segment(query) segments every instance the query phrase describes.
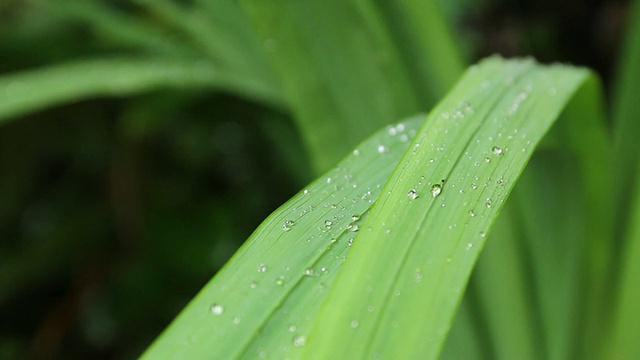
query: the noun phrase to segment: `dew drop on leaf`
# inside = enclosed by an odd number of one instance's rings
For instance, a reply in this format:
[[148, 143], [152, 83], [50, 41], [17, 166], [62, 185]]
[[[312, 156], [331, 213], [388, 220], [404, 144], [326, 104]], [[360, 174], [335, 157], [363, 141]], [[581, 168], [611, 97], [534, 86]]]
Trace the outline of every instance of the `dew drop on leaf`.
[[282, 277], [278, 277], [277, 279], [276, 277], [275, 284], [279, 286], [285, 285], [284, 284], [284, 278]]
[[432, 195], [434, 198], [438, 196], [442, 191], [442, 185], [440, 184], [433, 184], [430, 189], [430, 191]]
[[354, 214], [355, 215], [352, 215], [351, 219], [353, 220], [351, 221], [356, 221], [360, 219], [360, 216], [356, 214]]
[[257, 270], [257, 271], [261, 273], [265, 273], [267, 270], [267, 269], [266, 265], [261, 263], [261, 264], [258, 265]]
[[378, 153], [383, 153], [387, 152], [387, 147], [383, 145], [379, 145], [377, 148]]
[[292, 229], [290, 228], [294, 225], [294, 221], [287, 219], [286, 219], [282, 227], [283, 231], [288, 231]]
[[220, 304], [215, 303], [210, 306], [210, 313], [217, 316], [218, 315], [222, 315], [224, 311], [224, 306]]
[[415, 189], [410, 189], [406, 195], [412, 199], [416, 199], [420, 196], [419, 195]]
[[470, 215], [468, 216], [475, 217], [476, 215], [476, 214], [473, 210], [469, 210], [468, 214]]
[[350, 327], [354, 329], [358, 327], [359, 325], [359, 321], [354, 319], [350, 323]]
[[496, 155], [502, 155], [503, 153], [503, 149], [497, 146], [495, 146], [492, 148], [492, 152]]
[[302, 346], [306, 345], [306, 340], [307, 342], [306, 336], [302, 335], [298, 335], [294, 337], [293, 341], [293, 345], [296, 347], [302, 347]]
[[314, 274], [314, 270], [312, 268], [308, 268], [304, 270], [304, 275], [307, 276], [313, 276]]

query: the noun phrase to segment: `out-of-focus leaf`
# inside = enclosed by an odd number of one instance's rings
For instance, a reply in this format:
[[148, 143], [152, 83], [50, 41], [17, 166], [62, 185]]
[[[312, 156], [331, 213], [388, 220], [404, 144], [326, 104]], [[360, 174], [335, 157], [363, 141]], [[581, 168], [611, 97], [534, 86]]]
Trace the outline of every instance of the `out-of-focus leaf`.
[[0, 123], [19, 115], [39, 110], [46, 107], [98, 96], [124, 96], [162, 88], [195, 89], [213, 89], [223, 91], [230, 91], [278, 106], [282, 105], [278, 90], [273, 88], [268, 84], [258, 82], [224, 73], [207, 61], [154, 60], [134, 58], [114, 58], [112, 59], [89, 60], [7, 75], [0, 77], [0, 92], [3, 96], [3, 100], [0, 104]]

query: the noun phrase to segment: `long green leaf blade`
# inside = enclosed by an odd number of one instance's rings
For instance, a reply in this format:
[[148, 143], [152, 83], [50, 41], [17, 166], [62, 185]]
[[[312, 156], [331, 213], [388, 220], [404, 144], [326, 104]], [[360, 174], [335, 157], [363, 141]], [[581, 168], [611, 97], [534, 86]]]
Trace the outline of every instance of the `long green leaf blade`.
[[80, 100], [98, 96], [125, 96], [161, 88], [203, 89], [210, 88], [218, 90], [231, 91], [278, 106], [282, 106], [279, 90], [271, 87], [270, 84], [257, 82], [220, 71], [207, 61], [195, 61], [155, 60], [135, 58], [115, 58], [111, 59], [88, 60], [53, 66], [41, 69], [13, 74], [0, 77], [0, 91], [3, 95], [3, 99], [0, 103], [0, 124], [16, 116], [36, 111], [46, 107]]
[[242, 357], [247, 358], [282, 358], [305, 343], [316, 313], [323, 303], [344, 260], [344, 256], [386, 181], [424, 118], [420, 116], [379, 132], [363, 143], [331, 171], [310, 185], [275, 212], [262, 224], [230, 261], [200, 293], [142, 357], [152, 359], [159, 358], [192, 359], [207, 358], [222, 359]]
[[243, 0], [242, 4], [248, 13], [282, 85], [283, 95], [290, 106], [307, 145], [315, 167], [319, 172], [323, 172], [335, 163], [358, 142], [389, 122], [427, 109], [421, 109], [397, 50], [386, 31], [376, 7], [370, 2], [347, 2], [340, 0], [323, 1], [315, 0], [305, 1], [291, 0], [279, 1]]
[[581, 84], [589, 78], [588, 71], [562, 66], [540, 67], [531, 61], [505, 61], [493, 58], [468, 71], [452, 92], [434, 110], [391, 177], [360, 233], [313, 331], [310, 335], [306, 354], [320, 357], [381, 358], [394, 357], [431, 359], [437, 357], [470, 273], [488, 232], [505, 200], [536, 146]]

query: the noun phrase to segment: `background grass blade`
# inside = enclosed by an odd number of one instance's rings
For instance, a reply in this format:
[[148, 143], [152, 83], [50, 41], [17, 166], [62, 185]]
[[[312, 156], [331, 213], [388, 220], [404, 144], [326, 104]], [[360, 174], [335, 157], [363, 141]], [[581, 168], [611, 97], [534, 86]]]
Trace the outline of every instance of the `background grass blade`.
[[425, 117], [421, 116], [379, 132], [363, 143], [334, 169], [310, 185], [270, 216], [257, 230], [233, 258], [200, 293], [142, 357], [145, 358], [253, 358], [257, 357], [278, 358], [291, 356], [290, 352], [304, 345], [315, 315], [329, 292], [348, 249], [391, 172]]
[[278, 90], [265, 83], [255, 82], [250, 79], [238, 77], [223, 72], [205, 60], [197, 61], [154, 60], [130, 58], [114, 58], [112, 59], [88, 60], [9, 75], [0, 78], [0, 93], [5, 94], [0, 106], [0, 123], [18, 115], [36, 111], [45, 107], [66, 103], [97, 96], [124, 96], [162, 88], [202, 89], [207, 88], [233, 92], [278, 106], [282, 106]]
[[363, 227], [310, 336], [305, 354], [326, 358], [345, 356], [358, 358], [373, 357], [434, 358], [438, 356], [470, 273], [488, 232], [505, 200], [536, 146], [577, 90], [590, 76], [587, 71], [563, 66], [539, 67], [531, 61], [504, 61], [493, 57], [468, 71], [452, 92], [440, 103], [429, 117], [387, 184]]
[[607, 358], [611, 359], [640, 357], [640, 346], [637, 341], [637, 335], [640, 331], [640, 312], [637, 305], [640, 298], [638, 283], [640, 276], [640, 180], [638, 174], [640, 155], [637, 146], [637, 139], [640, 132], [640, 111], [637, 98], [640, 87], [640, 74], [640, 1], [635, 1], [632, 5], [626, 39], [620, 60], [614, 97], [613, 109], [617, 166], [617, 176], [621, 181], [617, 189], [619, 237], [623, 239], [619, 253], [619, 285], [615, 304], [610, 304], [614, 310], [613, 327], [608, 339]]
[[[247, 12], [263, 44], [269, 58], [281, 82], [283, 95], [290, 106], [309, 149], [315, 167], [320, 173], [329, 168], [359, 141], [389, 122], [412, 114], [420, 110], [417, 97], [398, 53], [390, 38], [374, 5], [369, 2], [320, 1], [316, 0], [306, 1], [289, 0], [274, 2], [266, 2], [259, 0], [245, 0], [241, 3]], [[332, 146], [327, 146], [329, 138]]]
[[160, 26], [140, 21], [130, 14], [104, 2], [92, 0], [65, 0], [53, 2], [44, 0], [38, 0], [34, 3], [46, 11], [57, 15], [70, 22], [80, 22], [90, 27], [110, 44], [117, 44], [125, 48], [138, 50], [143, 49], [156, 54], [176, 57], [197, 55], [197, 53], [182, 43], [175, 35], [169, 33]]
[[421, 104], [427, 108], [431, 108], [453, 85], [462, 73], [465, 67], [460, 47], [453, 39], [436, 1], [432, 0], [404, 0], [400, 1], [376, 1], [381, 13], [385, 16], [392, 34], [403, 54], [402, 59], [412, 75], [413, 85], [420, 97]]

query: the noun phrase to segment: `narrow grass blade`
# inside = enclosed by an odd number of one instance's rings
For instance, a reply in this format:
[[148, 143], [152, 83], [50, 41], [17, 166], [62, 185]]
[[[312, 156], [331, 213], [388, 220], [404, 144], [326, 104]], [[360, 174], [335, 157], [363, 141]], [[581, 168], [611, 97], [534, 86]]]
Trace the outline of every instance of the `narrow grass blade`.
[[618, 166], [618, 177], [621, 181], [617, 190], [619, 208], [618, 213], [625, 217], [620, 223], [620, 236], [623, 240], [619, 258], [619, 267], [620, 281], [615, 304], [611, 306], [614, 310], [612, 330], [608, 339], [609, 343], [605, 354], [607, 359], [623, 359], [640, 358], [640, 345], [637, 340], [640, 329], [640, 311], [638, 305], [640, 301], [640, 288], [637, 283], [640, 278], [640, 178], [637, 171], [640, 166], [640, 153], [637, 146], [637, 140], [640, 133], [640, 109], [638, 105], [638, 94], [640, 90], [640, 32], [640, 1], [635, 1], [630, 5], [632, 8], [626, 40], [618, 70], [613, 113], [615, 124]]
[[612, 113], [617, 154], [620, 184], [617, 194], [622, 207], [620, 215], [626, 214], [625, 209], [627, 205], [626, 196], [629, 192], [634, 191], [635, 179], [637, 175], [638, 161], [640, 154], [637, 150], [637, 138], [640, 133], [640, 108], [638, 104], [637, 96], [640, 91], [640, 42], [640, 1], [631, 2], [625, 41], [621, 53], [617, 71], [612, 107]]
[[[529, 60], [513, 61], [491, 58], [472, 68], [427, 119], [406, 151], [419, 120], [388, 127], [358, 147], [349, 157], [269, 217], [224, 269], [212, 280], [143, 356], [149, 358], [272, 358], [437, 358], [452, 322], [472, 268], [489, 231], [510, 191], [540, 140], [579, 89], [586, 102], [598, 103], [595, 81], [588, 71], [559, 65], [542, 67]], [[601, 240], [612, 229], [599, 219], [598, 205], [605, 205], [606, 195], [600, 191], [611, 175], [602, 164], [603, 156], [590, 153], [592, 145], [602, 154], [602, 125], [595, 122], [601, 114], [594, 110], [592, 116], [577, 117], [558, 128], [559, 135], [568, 134], [567, 146], [578, 154], [580, 172], [603, 171], [598, 176], [582, 179], [588, 207], [597, 209], [587, 214], [587, 233]], [[472, 308], [461, 315], [457, 334], [471, 334], [468, 344], [474, 357], [484, 354], [508, 356], [520, 350], [533, 359], [541, 353], [531, 347], [540, 336], [520, 328], [513, 347], [483, 347], [483, 329], [492, 329], [490, 337], [506, 333], [503, 324], [483, 320], [478, 300], [489, 298], [476, 289], [467, 303]], [[507, 285], [518, 280], [496, 277], [495, 271], [483, 271], [494, 283]], [[597, 140], [586, 143], [576, 136], [575, 125]], [[563, 306], [547, 309], [540, 304], [540, 312], [551, 313]], [[521, 320], [528, 317], [526, 309], [519, 309]], [[560, 319], [555, 325], [564, 326], [572, 320]], [[507, 308], [518, 309], [518, 304], [504, 303]], [[496, 311], [496, 304], [489, 304], [487, 312]], [[591, 238], [583, 245], [591, 252]], [[545, 322], [536, 328], [546, 329]]]
[[211, 358], [216, 359], [245, 358], [282, 358], [291, 356], [290, 352], [305, 345], [307, 335], [316, 317], [316, 313], [324, 301], [343, 262], [345, 254], [385, 183], [424, 118], [421, 116], [380, 131], [363, 143], [332, 170], [310, 185], [275, 212], [262, 224], [230, 261], [200, 293], [142, 357], [150, 359], [162, 358], [189, 359]]
[[3, 95], [3, 100], [0, 104], [0, 124], [16, 116], [39, 110], [46, 107], [80, 100], [98, 96], [124, 96], [161, 88], [204, 89], [209, 88], [224, 91], [232, 91], [242, 95], [282, 107], [279, 91], [266, 84], [235, 76], [219, 71], [216, 67], [205, 61], [154, 60], [134, 58], [115, 58], [111, 59], [88, 60], [49, 67], [0, 77], [0, 91]]
[[191, 43], [193, 48], [198, 49], [220, 67], [249, 78], [272, 85], [276, 83], [276, 79], [268, 64], [264, 53], [260, 44], [252, 31], [248, 20], [236, 2], [228, 0], [214, 2], [201, 5], [183, 5], [171, 0], [138, 0], [137, 3], [145, 7], [161, 21], [172, 28], [176, 33], [184, 35]]
[[523, 256], [524, 249], [523, 232], [518, 226], [520, 222], [515, 204], [509, 201], [506, 205], [492, 231], [491, 236], [483, 250], [470, 281], [465, 300], [474, 304], [475, 315], [478, 320], [484, 346], [491, 352], [482, 358], [501, 359], [540, 359], [544, 350], [540, 326], [535, 320], [539, 312], [532, 300], [531, 279], [527, 262]]
[[477, 310], [472, 306], [468, 296], [466, 295], [459, 308], [453, 325], [439, 358], [442, 360], [454, 360], [463, 359], [467, 360], [480, 359], [489, 359], [493, 358], [489, 349], [489, 342], [482, 332], [484, 330], [478, 323]]
[[466, 67], [463, 61], [461, 47], [453, 38], [439, 7], [436, 0], [403, 0], [399, 1], [375, 1], [388, 22], [391, 33], [400, 47], [403, 55], [402, 59], [413, 74], [414, 88], [419, 90], [421, 103], [430, 108], [450, 89]]
[[609, 342], [605, 359], [631, 359], [640, 358], [640, 344], [638, 344], [637, 337], [640, 332], [640, 311], [638, 307], [640, 300], [640, 288], [637, 283], [640, 278], [640, 190], [640, 182], [636, 181], [634, 189], [634, 197], [631, 201], [632, 206], [630, 210], [629, 226], [625, 235], [627, 241], [623, 250], [619, 289], [617, 300], [613, 307], [613, 328], [608, 338]]
[[387, 33], [375, 6], [369, 2], [347, 2], [340, 0], [323, 1], [315, 0], [306, 1], [290, 0], [278, 1], [244, 0], [241, 1], [263, 43], [268, 56], [282, 84], [283, 95], [290, 105], [314, 163], [314, 167], [321, 172], [325, 171], [358, 142], [385, 124], [421, 110], [416, 96], [398, 53]]
[[34, 2], [44, 10], [60, 16], [66, 20], [70, 20], [88, 25], [110, 43], [123, 47], [138, 50], [143, 49], [158, 54], [177, 57], [184, 56], [193, 56], [197, 53], [180, 42], [158, 26], [154, 26], [112, 6], [104, 2], [92, 0], [66, 0], [53, 2], [46, 0], [38, 0]]
[[304, 355], [322, 358], [346, 357], [355, 358], [385, 358], [389, 357], [433, 359], [438, 356], [470, 273], [488, 232], [505, 200], [536, 146], [580, 86], [591, 78], [586, 70], [562, 66], [539, 67], [532, 61], [506, 61], [492, 58], [471, 69], [448, 96], [433, 111], [389, 180], [379, 199], [364, 223], [354, 245], [311, 334]]

